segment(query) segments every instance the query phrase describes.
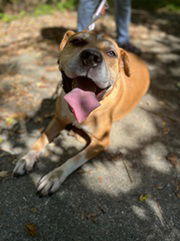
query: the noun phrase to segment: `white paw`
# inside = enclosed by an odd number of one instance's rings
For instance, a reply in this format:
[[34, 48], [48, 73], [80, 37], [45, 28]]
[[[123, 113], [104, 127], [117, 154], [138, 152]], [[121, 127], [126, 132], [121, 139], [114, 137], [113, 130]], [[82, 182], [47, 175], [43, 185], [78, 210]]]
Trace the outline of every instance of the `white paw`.
[[37, 194], [40, 196], [50, 195], [57, 191], [65, 179], [64, 173], [63, 170], [57, 168], [41, 178], [38, 183], [37, 188]]
[[34, 167], [34, 166], [38, 159], [38, 153], [34, 151], [30, 151], [28, 154], [23, 157], [17, 162], [15, 167], [13, 171], [13, 175], [15, 176], [19, 176], [24, 175], [31, 171]]

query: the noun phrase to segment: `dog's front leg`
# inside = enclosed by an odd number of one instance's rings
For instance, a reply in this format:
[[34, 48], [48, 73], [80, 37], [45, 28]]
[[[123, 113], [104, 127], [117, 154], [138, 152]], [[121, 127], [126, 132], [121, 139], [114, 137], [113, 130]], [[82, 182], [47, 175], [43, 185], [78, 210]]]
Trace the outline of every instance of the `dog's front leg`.
[[63, 164], [46, 175], [41, 178], [38, 183], [37, 188], [37, 193], [41, 196], [50, 195], [56, 191], [57, 191], [60, 186], [70, 174], [76, 170], [89, 160], [96, 156], [99, 153], [108, 145], [109, 141], [109, 136], [107, 137], [106, 135], [106, 141], [104, 140], [103, 142], [95, 138], [91, 139], [91, 140], [90, 144], [86, 147], [79, 153], [73, 157], [69, 159]]
[[62, 121], [61, 121], [55, 117], [54, 117], [43, 134], [40, 137], [34, 144], [29, 152], [19, 160], [18, 161], [13, 171], [13, 175], [16, 176], [20, 176], [25, 174], [31, 171], [34, 167], [40, 156], [43, 152], [44, 147], [55, 138], [64, 127], [65, 127], [66, 123]]

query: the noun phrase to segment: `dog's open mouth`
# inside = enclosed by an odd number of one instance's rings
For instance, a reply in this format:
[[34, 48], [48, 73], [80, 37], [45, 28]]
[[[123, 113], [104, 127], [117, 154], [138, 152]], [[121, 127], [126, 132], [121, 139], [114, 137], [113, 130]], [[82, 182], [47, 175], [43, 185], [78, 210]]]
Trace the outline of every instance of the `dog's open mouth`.
[[71, 110], [74, 114], [78, 122], [81, 123], [86, 119], [91, 112], [99, 106], [100, 106], [100, 103], [99, 103], [102, 99], [108, 88], [102, 89], [97, 86], [90, 78], [82, 76], [72, 79], [68, 78], [64, 72], [62, 72], [63, 86], [63, 88], [66, 94], [64, 98], [68, 104]]

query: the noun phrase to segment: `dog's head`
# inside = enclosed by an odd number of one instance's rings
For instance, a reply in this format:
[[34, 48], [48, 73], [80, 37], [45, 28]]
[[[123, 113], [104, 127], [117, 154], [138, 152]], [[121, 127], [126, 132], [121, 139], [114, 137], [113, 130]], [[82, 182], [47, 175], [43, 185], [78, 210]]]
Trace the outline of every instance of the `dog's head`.
[[[97, 34], [92, 31], [83, 31], [78, 33], [74, 33], [73, 31], [66, 32], [62, 41], [60, 45], [59, 67], [62, 74], [63, 82], [63, 88], [66, 94], [70, 93], [74, 89], [80, 89], [83, 91], [89, 92], [93, 93], [96, 98], [98, 102], [111, 90], [115, 82], [118, 78], [119, 72], [122, 71], [122, 65], [124, 69], [124, 73], [128, 76], [130, 76], [130, 73], [128, 63], [128, 57], [126, 52], [118, 47], [118, 45], [109, 37], [103, 34]], [[86, 101], [94, 103], [91, 97]], [[76, 95], [81, 95], [79, 91]]]

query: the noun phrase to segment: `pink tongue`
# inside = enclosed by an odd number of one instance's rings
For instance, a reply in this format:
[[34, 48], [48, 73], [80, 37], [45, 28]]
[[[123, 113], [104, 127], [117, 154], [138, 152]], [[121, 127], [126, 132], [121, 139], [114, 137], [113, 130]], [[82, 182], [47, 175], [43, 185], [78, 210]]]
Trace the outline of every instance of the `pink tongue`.
[[85, 91], [81, 89], [77, 88], [74, 88], [74, 89], [64, 96], [64, 98], [71, 108], [78, 122], [81, 123], [87, 118], [90, 113], [100, 105], [96, 97], [94, 92], [90, 91]]

